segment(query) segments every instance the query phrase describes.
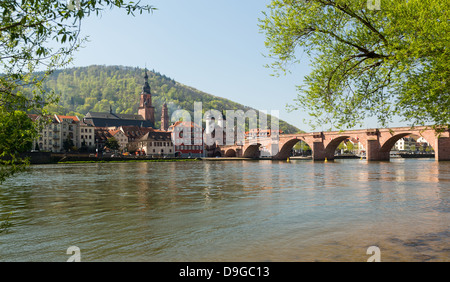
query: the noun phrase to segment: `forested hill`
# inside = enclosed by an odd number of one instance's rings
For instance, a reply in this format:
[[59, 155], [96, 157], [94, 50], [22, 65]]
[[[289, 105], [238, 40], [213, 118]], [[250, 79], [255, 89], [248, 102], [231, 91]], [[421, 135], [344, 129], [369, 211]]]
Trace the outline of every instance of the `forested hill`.
[[[89, 112], [109, 112], [111, 107], [113, 112], [121, 114], [137, 114], [140, 95], [144, 81], [144, 69], [120, 66], [94, 66], [72, 68], [61, 70], [56, 70], [45, 82], [45, 88], [54, 90], [60, 97], [59, 105], [49, 106], [51, 112], [59, 114], [76, 115], [82, 117]], [[193, 119], [194, 102], [202, 102], [204, 111], [214, 109], [219, 111], [232, 110], [241, 110], [246, 111], [252, 108], [234, 102], [227, 99], [208, 94], [188, 86], [181, 84], [170, 78], [155, 71], [148, 71], [149, 79], [155, 111], [156, 126], [160, 126], [161, 109], [164, 102], [168, 104], [169, 115], [179, 108], [189, 111]], [[299, 129], [285, 122], [280, 120], [279, 126], [284, 133], [296, 133]], [[270, 116], [267, 121], [270, 123]]]

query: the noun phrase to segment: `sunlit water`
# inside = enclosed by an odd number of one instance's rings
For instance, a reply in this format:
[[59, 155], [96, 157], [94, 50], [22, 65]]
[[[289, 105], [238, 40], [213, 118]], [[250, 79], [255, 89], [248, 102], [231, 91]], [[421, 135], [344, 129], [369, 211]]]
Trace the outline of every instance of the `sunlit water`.
[[363, 160], [337, 160], [332, 162], [293, 161], [289, 162], [255, 161], [218, 161], [145, 163], [119, 163], [48, 165], [33, 166], [29, 171], [9, 179], [0, 186], [0, 223], [11, 212], [9, 232], [0, 234], [0, 261], [66, 261], [70, 256], [65, 251], [72, 245], [81, 249], [81, 261], [365, 261], [371, 256], [366, 253], [368, 247], [376, 246], [380, 249], [381, 261], [450, 261], [449, 201], [450, 197], [450, 162], [439, 162], [429, 159], [394, 159], [389, 162], [367, 162]]

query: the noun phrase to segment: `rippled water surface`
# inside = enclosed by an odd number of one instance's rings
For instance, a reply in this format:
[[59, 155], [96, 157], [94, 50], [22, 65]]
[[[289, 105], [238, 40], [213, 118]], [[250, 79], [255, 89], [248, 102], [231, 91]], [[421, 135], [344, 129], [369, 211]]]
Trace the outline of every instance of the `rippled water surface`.
[[66, 261], [70, 256], [65, 253], [71, 245], [80, 248], [82, 261], [365, 261], [371, 256], [366, 254], [368, 246], [379, 246], [382, 261], [450, 261], [450, 206], [450, 162], [439, 162], [429, 159], [394, 159], [389, 162], [367, 162], [363, 160], [338, 160], [331, 162], [293, 161], [289, 162], [255, 161], [214, 161], [147, 163], [116, 163], [49, 165], [32, 166], [29, 171], [9, 179], [0, 186], [0, 223], [11, 212], [7, 233], [0, 234], [0, 261]]

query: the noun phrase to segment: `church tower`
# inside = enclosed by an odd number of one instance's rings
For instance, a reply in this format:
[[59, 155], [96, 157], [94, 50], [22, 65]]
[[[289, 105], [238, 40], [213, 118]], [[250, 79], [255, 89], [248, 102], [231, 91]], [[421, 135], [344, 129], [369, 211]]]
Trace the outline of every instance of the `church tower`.
[[164, 103], [162, 108], [161, 117], [161, 130], [166, 131], [168, 130], [169, 126], [169, 117], [167, 105], [168, 104]]
[[138, 114], [142, 116], [145, 120], [149, 121], [154, 125], [155, 121], [154, 114], [155, 111], [153, 106], [152, 105], [151, 89], [148, 83], [148, 79], [147, 68], [145, 71], [145, 77], [144, 75], [145, 82], [143, 87], [142, 90], [139, 107]]

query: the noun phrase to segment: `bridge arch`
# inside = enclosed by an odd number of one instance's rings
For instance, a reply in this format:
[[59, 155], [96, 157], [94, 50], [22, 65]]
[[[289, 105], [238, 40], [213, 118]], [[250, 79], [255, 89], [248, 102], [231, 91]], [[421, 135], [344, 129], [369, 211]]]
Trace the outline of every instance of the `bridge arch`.
[[248, 146], [245, 150], [243, 156], [245, 158], [255, 158], [259, 157], [259, 147], [262, 145], [259, 143], [255, 144], [253, 144]]
[[237, 155], [236, 150], [232, 149], [228, 149], [225, 153], [225, 157], [236, 157]]
[[328, 144], [325, 149], [325, 152], [327, 159], [331, 160], [334, 159], [334, 155], [336, 150], [341, 143], [347, 139], [351, 137], [349, 136], [340, 136], [331, 140]]
[[404, 132], [406, 133], [401, 133], [394, 135], [385, 141], [381, 146], [379, 151], [383, 153], [389, 153], [396, 143], [396, 142], [402, 138], [410, 135], [422, 137], [428, 142], [429, 146], [433, 148], [434, 151], [434, 144], [431, 142], [425, 137], [420, 135], [420, 134], [412, 132]]
[[306, 143], [311, 149], [311, 151], [313, 147], [302, 139], [297, 138], [293, 138], [285, 142], [279, 150], [278, 154], [276, 156], [277, 159], [288, 159], [286, 158], [290, 157], [292, 148], [299, 142], [301, 141]]

